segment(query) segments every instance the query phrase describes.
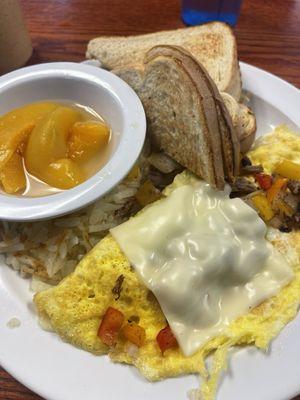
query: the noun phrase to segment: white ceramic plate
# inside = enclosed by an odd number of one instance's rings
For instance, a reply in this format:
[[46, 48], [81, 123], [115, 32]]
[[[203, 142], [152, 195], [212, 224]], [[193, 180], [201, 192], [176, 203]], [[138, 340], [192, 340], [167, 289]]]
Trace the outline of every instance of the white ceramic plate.
[[[43, 331], [38, 325], [35, 314], [32, 308], [32, 294], [29, 290], [29, 283], [18, 276], [15, 272], [0, 264], [0, 364], [18, 380], [45, 398], [51, 400], [94, 400], [103, 399], [108, 400], [185, 399], [188, 390], [198, 386], [198, 378], [194, 376], [181, 377], [153, 384], [145, 381], [134, 368], [110, 362], [107, 357], [97, 357], [62, 342], [57, 335]], [[288, 325], [273, 343], [269, 352], [265, 354], [253, 348], [236, 351], [230, 359], [229, 370], [222, 380], [218, 395], [218, 400], [287, 400], [300, 393], [299, 365], [300, 355], [300, 315]], [[258, 131], [260, 135], [267, 132], [277, 124], [287, 123], [294, 128], [300, 125], [300, 91], [277, 77], [241, 62], [244, 87], [252, 93], [251, 106], [256, 114], [258, 123]], [[13, 316], [21, 320], [21, 327], [10, 330], [6, 325]]]

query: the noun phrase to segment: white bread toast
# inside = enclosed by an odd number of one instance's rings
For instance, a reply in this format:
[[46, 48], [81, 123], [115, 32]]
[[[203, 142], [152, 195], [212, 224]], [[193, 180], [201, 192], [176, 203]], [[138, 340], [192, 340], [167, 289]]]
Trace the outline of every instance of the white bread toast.
[[99, 37], [94, 39], [89, 42], [86, 54], [87, 58], [98, 59], [104, 68], [112, 69], [130, 64], [139, 64], [143, 62], [146, 52], [156, 45], [164, 44], [181, 46], [190, 52], [195, 58], [199, 62], [204, 66], [210, 76], [216, 84], [219, 91], [228, 93], [238, 101], [241, 93], [241, 79], [237, 56], [237, 49], [235, 37], [230, 27], [222, 22], [213, 22], [199, 26], [135, 36], [127, 36]]
[[147, 118], [147, 133], [153, 144], [158, 150], [162, 150], [180, 164], [204, 179], [218, 189], [224, 189], [225, 181], [232, 182], [238, 172], [240, 152], [238, 138], [232, 124], [232, 120], [219, 92], [216, 86], [205, 70], [190, 54], [180, 47], [163, 45], [165, 46], [156, 46], [146, 53], [144, 62], [136, 65], [117, 68], [112, 71], [124, 80], [136, 91], [144, 106]]

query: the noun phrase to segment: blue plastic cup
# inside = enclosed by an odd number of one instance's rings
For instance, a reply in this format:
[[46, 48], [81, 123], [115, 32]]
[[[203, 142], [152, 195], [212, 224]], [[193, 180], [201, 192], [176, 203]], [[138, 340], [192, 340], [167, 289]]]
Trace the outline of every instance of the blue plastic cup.
[[182, 18], [184, 22], [188, 25], [196, 25], [213, 21], [222, 21], [234, 26], [237, 22], [239, 16], [242, 0], [182, 0]]

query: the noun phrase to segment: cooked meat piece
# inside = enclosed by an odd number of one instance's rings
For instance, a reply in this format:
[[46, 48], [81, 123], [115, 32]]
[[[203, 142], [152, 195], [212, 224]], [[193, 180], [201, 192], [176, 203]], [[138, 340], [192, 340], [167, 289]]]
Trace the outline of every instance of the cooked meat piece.
[[245, 156], [241, 159], [241, 167], [251, 166], [252, 164], [251, 159], [250, 161], [249, 157]]
[[151, 182], [152, 182], [154, 186], [160, 190], [162, 190], [168, 185], [172, 183], [175, 177], [179, 172], [178, 170], [172, 172], [168, 174], [165, 174], [159, 171], [155, 168], [151, 166], [150, 165], [149, 178]]
[[124, 280], [124, 275], [121, 274], [117, 279], [114, 286], [111, 290], [115, 297], [115, 300], [118, 300], [120, 297], [122, 289], [122, 285]]
[[288, 233], [291, 232], [292, 228], [290, 226], [283, 224], [279, 227], [279, 230], [284, 233]]
[[297, 196], [291, 193], [285, 193], [284, 197], [283, 195], [283, 200], [288, 206], [292, 208], [294, 212], [296, 212], [298, 208], [299, 204], [299, 196]]
[[281, 229], [286, 226], [282, 220], [279, 216], [274, 216], [268, 223], [268, 225], [276, 229], [282, 230]]
[[294, 220], [296, 224], [300, 225], [300, 212], [297, 212], [293, 217]]
[[300, 181], [294, 180], [289, 180], [287, 185], [290, 191], [295, 195], [299, 195], [300, 193]]
[[262, 173], [263, 171], [263, 167], [260, 165], [246, 165], [248, 166], [243, 166], [241, 169], [241, 173], [244, 175], [249, 175]]
[[286, 224], [289, 229], [292, 230], [299, 230], [300, 228], [300, 212], [298, 212], [291, 217], [286, 219]]
[[290, 225], [290, 219], [288, 218], [283, 218], [282, 216], [276, 215], [269, 221], [268, 222], [268, 226], [270, 226], [276, 229], [278, 229], [282, 232], [290, 232], [292, 229]]
[[289, 192], [284, 191], [280, 191], [275, 197], [272, 202], [272, 206], [275, 211], [284, 217], [289, 216], [287, 217], [292, 217], [297, 211], [299, 200], [298, 196], [296, 196]]
[[248, 180], [247, 178], [243, 177], [238, 177], [232, 186], [232, 191], [233, 193], [237, 192], [243, 195], [249, 194], [255, 191], [257, 191], [258, 188], [257, 187], [254, 183]]

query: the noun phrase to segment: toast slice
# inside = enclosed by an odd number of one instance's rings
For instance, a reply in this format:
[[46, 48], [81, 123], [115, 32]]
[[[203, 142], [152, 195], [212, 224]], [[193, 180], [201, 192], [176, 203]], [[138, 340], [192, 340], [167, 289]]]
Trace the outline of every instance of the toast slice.
[[[212, 145], [215, 147], [220, 138], [220, 143], [223, 157], [223, 167], [226, 181], [232, 182], [238, 172], [239, 164], [239, 149], [238, 138], [234, 130], [231, 118], [220, 94], [216, 86], [204, 68], [193, 58], [189, 52], [177, 46], [168, 46], [158, 46], [150, 50], [146, 56], [146, 62], [154, 58], [156, 54], [162, 54], [173, 57], [178, 60], [181, 64], [186, 66], [186, 71], [188, 71], [197, 87], [199, 92], [202, 97], [204, 102], [209, 108], [209, 110], [216, 110], [216, 114], [207, 113], [208, 117], [207, 122], [209, 126], [209, 131], [212, 138]], [[215, 133], [219, 131], [222, 136], [219, 138]]]
[[257, 129], [255, 116], [252, 111], [252, 110], [242, 103], [237, 103], [235, 99], [224, 91], [221, 95], [224, 103], [230, 114], [235, 131], [236, 130], [239, 140], [241, 153], [245, 154], [249, 151], [255, 139], [256, 127]]
[[101, 62], [103, 67], [110, 69], [121, 67], [131, 64], [139, 64], [143, 62], [146, 52], [156, 45], [164, 44], [181, 46], [190, 52], [195, 58], [199, 62], [203, 65], [217, 86], [219, 90], [226, 92], [232, 96], [238, 101], [241, 93], [241, 79], [237, 56], [237, 49], [235, 37], [230, 27], [224, 23], [218, 22], [213, 22], [199, 26], [135, 36], [127, 36], [99, 37], [94, 39], [89, 42], [86, 55], [89, 58], [97, 59]]
[[152, 143], [158, 150], [162, 150], [176, 161], [219, 189], [224, 189], [225, 181], [232, 182], [238, 171], [239, 159], [239, 143], [232, 125], [230, 116], [214, 83], [210, 78], [205, 70], [191, 55], [180, 47], [163, 45], [165, 46], [156, 46], [146, 53], [143, 63], [112, 70], [136, 91], [144, 106], [147, 118], [147, 131]]

